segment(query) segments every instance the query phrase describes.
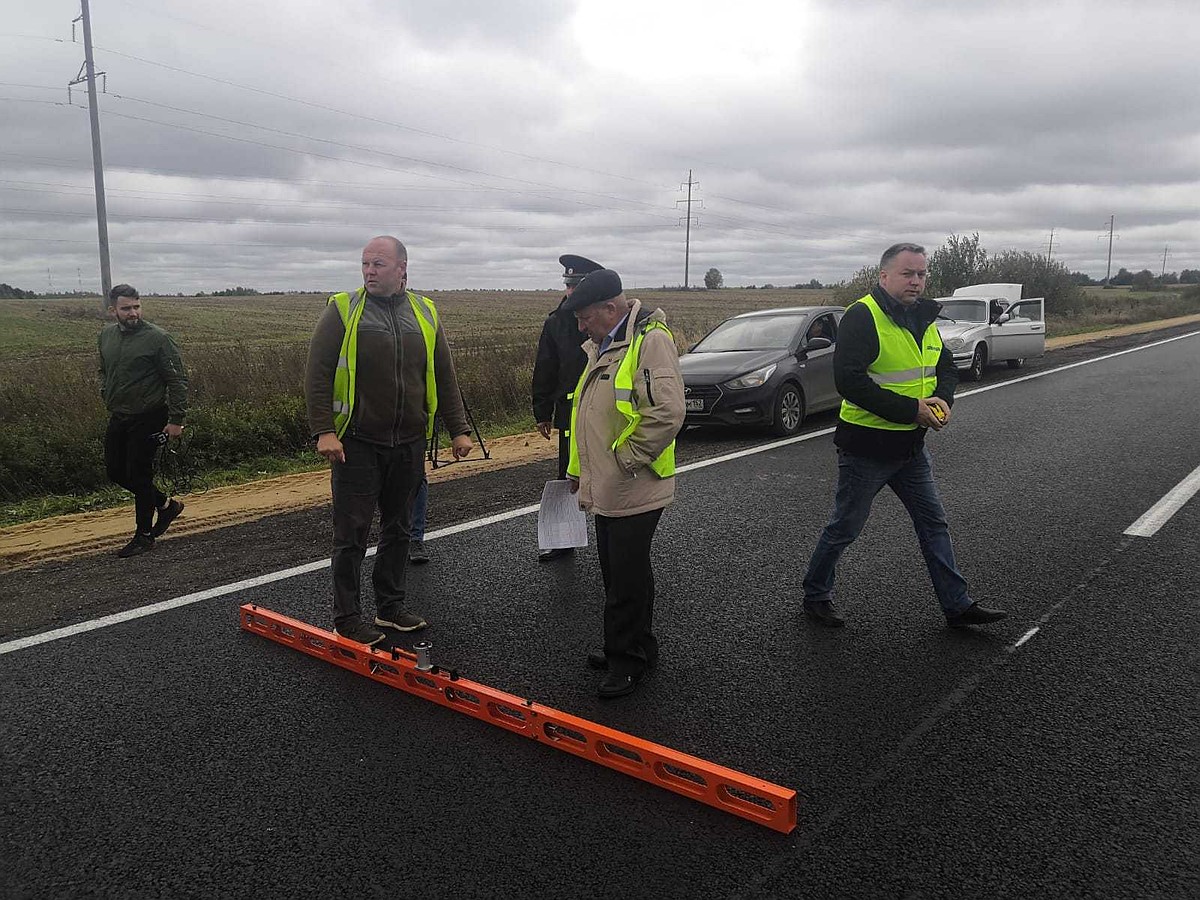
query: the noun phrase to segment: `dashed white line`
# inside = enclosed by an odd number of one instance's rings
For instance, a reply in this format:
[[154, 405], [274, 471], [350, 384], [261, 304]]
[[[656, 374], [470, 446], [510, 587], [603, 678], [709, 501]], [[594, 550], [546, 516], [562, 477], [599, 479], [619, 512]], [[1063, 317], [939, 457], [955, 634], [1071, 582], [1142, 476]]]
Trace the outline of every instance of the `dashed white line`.
[[1016, 641], [1013, 647], [1014, 650], [1020, 647], [1029, 640], [1040, 630], [1040, 626], [1035, 626], [1025, 633], [1020, 639]]

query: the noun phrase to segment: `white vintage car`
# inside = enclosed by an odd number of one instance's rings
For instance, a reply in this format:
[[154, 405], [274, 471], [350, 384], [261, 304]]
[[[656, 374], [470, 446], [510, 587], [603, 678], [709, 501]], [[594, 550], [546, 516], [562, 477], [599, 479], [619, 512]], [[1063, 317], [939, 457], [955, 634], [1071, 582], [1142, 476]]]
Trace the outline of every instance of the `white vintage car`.
[[957, 368], [965, 373], [966, 380], [980, 381], [987, 365], [1003, 361], [1011, 368], [1021, 368], [1026, 359], [1041, 357], [1045, 352], [1044, 298], [1021, 299], [1022, 285], [1000, 283], [967, 286], [957, 289], [952, 296], [936, 299], [943, 306], [937, 324], [945, 347], [951, 351]]

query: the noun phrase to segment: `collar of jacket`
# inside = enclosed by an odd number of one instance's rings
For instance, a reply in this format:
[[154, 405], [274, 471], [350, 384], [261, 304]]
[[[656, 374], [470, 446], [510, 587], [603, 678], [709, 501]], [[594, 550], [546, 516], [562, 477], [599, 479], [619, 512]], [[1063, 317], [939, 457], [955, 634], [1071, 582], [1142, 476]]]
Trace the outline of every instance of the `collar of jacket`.
[[871, 292], [871, 296], [875, 299], [886, 314], [895, 321], [903, 326], [906, 319], [910, 319], [919, 324], [922, 332], [935, 320], [943, 305], [922, 296], [910, 307], [906, 308], [896, 300], [880, 285], [876, 284]]
[[[665, 315], [661, 315], [658, 310], [651, 310], [643, 306], [640, 300], [634, 299], [625, 322], [625, 329], [609, 345], [604, 352], [606, 354], [615, 348], [624, 347], [630, 343], [635, 330], [648, 320], [656, 315], [660, 316], [659, 320], [665, 323]], [[589, 338], [583, 345], [585, 352], [589, 345], [596, 351], [597, 357], [601, 355], [599, 351], [599, 344]]]

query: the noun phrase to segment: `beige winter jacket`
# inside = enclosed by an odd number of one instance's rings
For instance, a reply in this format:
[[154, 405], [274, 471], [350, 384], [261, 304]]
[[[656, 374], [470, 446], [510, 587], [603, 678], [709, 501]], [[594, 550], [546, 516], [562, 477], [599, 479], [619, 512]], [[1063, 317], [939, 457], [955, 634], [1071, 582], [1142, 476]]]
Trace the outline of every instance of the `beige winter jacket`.
[[[634, 300], [623, 330], [602, 355], [591, 339], [582, 346], [588, 357], [575, 427], [580, 469], [579, 506], [598, 515], [613, 517], [631, 516], [667, 506], [674, 499], [675, 477], [660, 478], [649, 465], [674, 440], [684, 421], [684, 387], [678, 363], [678, 350], [669, 335], [661, 329], [651, 329], [641, 344], [638, 371], [634, 373], [633, 404], [642, 417], [627, 442], [614, 451], [611, 446], [628, 422], [616, 408], [614, 382], [616, 373], [629, 348], [643, 310], [640, 301]], [[667, 322], [661, 309], [657, 309], [643, 321]]]

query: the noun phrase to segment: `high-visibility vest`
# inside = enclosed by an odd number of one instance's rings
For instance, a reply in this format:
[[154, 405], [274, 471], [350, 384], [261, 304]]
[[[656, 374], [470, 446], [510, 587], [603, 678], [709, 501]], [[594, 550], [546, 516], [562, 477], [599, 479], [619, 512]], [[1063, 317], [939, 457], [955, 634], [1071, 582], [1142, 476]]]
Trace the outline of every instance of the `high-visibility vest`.
[[[919, 345], [912, 332], [898, 324], [885, 313], [873, 296], [867, 295], [854, 302], [863, 305], [871, 312], [878, 336], [879, 352], [875, 359], [868, 367], [868, 376], [878, 385], [903, 396], [923, 399], [932, 396], [937, 382], [936, 369], [942, 350], [942, 340], [934, 322], [928, 326]], [[840, 410], [840, 420], [860, 426], [892, 431], [915, 430], [918, 426], [914, 423], [899, 423], [886, 419], [843, 399]]]
[[[335, 304], [345, 331], [334, 376], [333, 393], [333, 406], [335, 433], [340, 440], [349, 426], [355, 400], [356, 386], [357, 331], [366, 303], [366, 288], [360, 288], [351, 294], [344, 292], [332, 295], [327, 303]], [[434, 355], [438, 318], [435, 305], [427, 298], [406, 290], [406, 295], [412, 307], [423, 336], [426, 349], [426, 409], [427, 415], [426, 440], [432, 436], [437, 403]]]
[[[641, 346], [646, 334], [653, 329], [661, 329], [673, 340], [671, 333], [665, 324], [651, 321], [638, 328], [637, 332], [617, 370], [614, 380], [615, 402], [616, 409], [627, 419], [627, 425], [610, 446], [613, 451], [627, 442], [635, 430], [642, 417], [632, 402], [634, 374], [638, 368]], [[574, 391], [569, 397], [572, 401], [569, 437], [570, 452], [567, 473], [577, 477], [581, 473], [576, 436], [576, 422], [582, 391], [588, 372], [585, 368]], [[649, 467], [662, 479], [675, 475], [675, 440], [670, 443], [652, 462]], [[647, 388], [649, 388], [649, 377], [647, 373]]]

